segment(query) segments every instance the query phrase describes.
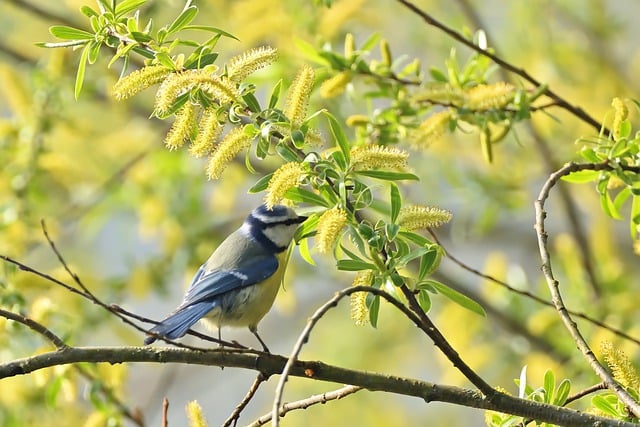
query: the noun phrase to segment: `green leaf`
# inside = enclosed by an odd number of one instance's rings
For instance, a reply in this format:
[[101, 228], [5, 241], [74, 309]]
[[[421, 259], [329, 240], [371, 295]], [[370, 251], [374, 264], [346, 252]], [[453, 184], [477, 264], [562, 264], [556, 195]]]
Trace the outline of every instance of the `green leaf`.
[[613, 201], [610, 196], [609, 192], [606, 191], [600, 195], [600, 201], [601, 207], [606, 214], [612, 218], [617, 219], [622, 219], [621, 215]]
[[417, 299], [420, 306], [425, 313], [428, 313], [431, 307], [431, 302], [430, 297], [427, 291], [425, 290], [420, 290], [418, 294], [418, 295]]
[[275, 108], [278, 102], [280, 95], [282, 83], [282, 79], [280, 79], [274, 87], [271, 94], [268, 105], [268, 109], [272, 109]]
[[614, 200], [614, 205], [616, 209], [617, 212], [619, 212], [626, 201], [632, 194], [630, 189], [629, 187], [625, 187], [617, 194]]
[[572, 183], [586, 183], [591, 182], [597, 180], [600, 174], [600, 171], [584, 170], [580, 171], [572, 172], [571, 174], [563, 176], [561, 179], [564, 181]]
[[158, 52], [155, 56], [155, 57], [160, 64], [170, 69], [175, 70], [176, 68], [175, 64], [171, 57], [165, 52]]
[[296, 37], [293, 41], [294, 44], [301, 53], [309, 60], [318, 64], [325, 66], [329, 65], [328, 61], [320, 55], [318, 53], [316, 48], [311, 44], [304, 40]]
[[631, 238], [635, 240], [636, 236], [638, 232], [638, 227], [637, 227], [640, 223], [640, 196], [633, 196], [630, 217], [630, 226]]
[[81, 13], [90, 18], [92, 16], [97, 16], [99, 15], [97, 11], [86, 5], [82, 5], [80, 9]]
[[555, 376], [552, 371], [548, 369], [545, 373], [544, 378], [544, 383], [543, 387], [545, 392], [545, 403], [550, 403], [555, 391]]
[[93, 41], [89, 43], [89, 46], [91, 46], [89, 50], [88, 59], [89, 64], [93, 64], [97, 61], [99, 54], [101, 43]]
[[70, 40], [89, 40], [94, 38], [94, 34], [83, 30], [67, 26], [51, 26], [48, 31], [54, 36], [61, 39]]
[[555, 397], [553, 401], [553, 405], [559, 406], [563, 406], [566, 402], [568, 396], [570, 392], [571, 384], [568, 379], [563, 379], [559, 385], [555, 394]]
[[298, 250], [300, 255], [304, 261], [313, 266], [317, 265], [316, 264], [311, 255], [310, 250], [310, 239], [306, 238], [301, 240], [298, 246]]
[[399, 214], [402, 203], [401, 195], [397, 185], [395, 183], [391, 183], [390, 190], [390, 201], [391, 207], [390, 218], [392, 223], [395, 223]]
[[593, 406], [608, 415], [615, 417], [619, 415], [617, 410], [613, 404], [607, 400], [603, 395], [597, 395], [592, 397], [591, 401]]
[[380, 297], [376, 295], [377, 296], [373, 296], [371, 304], [368, 309], [369, 309], [369, 317], [370, 323], [372, 327], [377, 328], [377, 324], [379, 312], [380, 302]]
[[134, 31], [130, 33], [133, 39], [139, 43], [147, 43], [153, 40], [153, 39], [149, 34], [142, 32]]
[[439, 265], [439, 259], [440, 251], [432, 246], [421, 257], [418, 276], [418, 280], [423, 280], [425, 276], [432, 273]]
[[377, 268], [374, 264], [370, 263], [360, 260], [346, 259], [336, 261], [338, 270], [345, 271], [352, 271], [373, 270], [377, 270]]
[[476, 302], [470, 298], [459, 292], [437, 281], [432, 280], [425, 281], [438, 291], [442, 295], [461, 306], [471, 311], [484, 317], [486, 314], [483, 308]]
[[302, 203], [306, 203], [311, 204], [317, 206], [329, 207], [332, 205], [323, 198], [317, 194], [303, 188], [294, 187], [287, 190], [284, 196], [290, 200]]
[[115, 8], [115, 14], [117, 18], [128, 13], [138, 8], [149, 0], [124, 0], [117, 4]]
[[442, 71], [437, 68], [433, 66], [429, 68], [429, 73], [434, 80], [436, 81], [445, 83], [449, 81], [447, 77]]
[[89, 42], [83, 49], [78, 67], [75, 83], [74, 93], [76, 101], [79, 97], [80, 93], [82, 89], [89, 53], [92, 46]]
[[368, 51], [374, 48], [376, 44], [377, 44], [381, 37], [380, 33], [373, 33], [361, 46], [358, 50], [364, 51]]
[[413, 232], [403, 231], [401, 231], [400, 234], [403, 238], [420, 246], [424, 246], [433, 244], [433, 242], [423, 236]]
[[315, 214], [311, 216], [300, 225], [296, 231], [295, 240], [299, 241], [312, 235], [315, 234], [318, 222], [319, 216]]
[[347, 163], [349, 163], [350, 157], [350, 145], [344, 132], [340, 124], [334, 116], [327, 112], [324, 112], [328, 119], [332, 135], [333, 135], [337, 145], [340, 149]]
[[248, 190], [248, 194], [255, 194], [266, 190], [267, 187], [270, 180], [273, 175], [273, 173], [271, 173], [261, 178]]
[[235, 36], [234, 35], [223, 30], [212, 26], [194, 25], [188, 25], [183, 28], [183, 30], [197, 30], [211, 32], [219, 34], [226, 37], [234, 39], [239, 41], [239, 39]]
[[368, 170], [366, 171], [356, 171], [355, 174], [372, 178], [390, 181], [409, 180], [413, 180], [418, 181], [419, 177], [415, 175], [410, 173], [394, 172], [378, 170]]
[[167, 34], [173, 34], [181, 30], [191, 23], [192, 20], [194, 19], [198, 12], [198, 8], [195, 6], [191, 6], [182, 11], [182, 12], [172, 23], [167, 30]]

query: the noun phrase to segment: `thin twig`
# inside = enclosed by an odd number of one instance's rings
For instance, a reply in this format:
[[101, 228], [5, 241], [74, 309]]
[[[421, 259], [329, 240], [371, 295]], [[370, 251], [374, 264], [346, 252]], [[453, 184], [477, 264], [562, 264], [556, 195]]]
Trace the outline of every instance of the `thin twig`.
[[163, 400], [162, 409], [162, 413], [161, 426], [164, 427], [168, 427], [168, 415], [169, 401], [167, 397], [164, 397]]
[[[478, 53], [489, 58], [501, 67], [521, 77], [532, 84], [537, 87], [542, 87], [541, 83], [533, 77], [525, 70], [517, 67], [486, 50], [481, 48], [466, 38], [460, 33], [445, 25], [434, 18], [411, 2], [406, 0], [396, 0], [421, 18], [426, 23], [439, 29], [455, 40], [468, 47]], [[555, 101], [559, 107], [566, 110], [598, 131], [601, 129], [601, 124], [592, 117], [581, 108], [573, 105], [547, 87], [544, 94]]]
[[236, 426], [242, 411], [245, 410], [244, 409], [256, 394], [259, 387], [263, 382], [267, 381], [268, 377], [267, 377], [261, 373], [259, 373], [249, 389], [247, 393], [243, 399], [236, 407], [230, 415], [223, 424], [223, 427]]
[[[300, 409], [306, 409], [311, 406], [317, 404], [324, 404], [332, 400], [337, 400], [362, 390], [363, 388], [357, 386], [349, 385], [333, 391], [311, 396], [308, 398], [283, 404], [279, 414], [282, 418], [287, 412]], [[273, 414], [269, 413], [262, 416], [247, 426], [248, 427], [258, 427], [266, 424], [270, 422]]]
[[420, 320], [414, 313], [385, 291], [368, 286], [354, 286], [338, 292], [328, 301], [319, 308], [316, 311], [308, 321], [295, 344], [284, 368], [281, 373], [280, 379], [278, 383], [275, 391], [271, 414], [273, 427], [278, 427], [279, 423], [279, 413], [280, 407], [283, 397], [284, 387], [291, 370], [301, 351], [303, 345], [307, 343], [311, 332], [319, 320], [331, 309], [337, 306], [338, 302], [343, 298], [357, 292], [368, 292], [381, 297], [396, 307], [420, 328]]
[[599, 383], [594, 385], [580, 391], [568, 397], [567, 398], [564, 405], [566, 405], [582, 398], [592, 393], [602, 390], [606, 390], [608, 388], [604, 382]]
[[[575, 238], [583, 267], [588, 279], [588, 283], [592, 290], [596, 300], [601, 296], [602, 290], [602, 286], [599, 281], [593, 261], [594, 259], [590, 243], [582, 223], [576, 203], [569, 192], [563, 185], [559, 187], [560, 196], [571, 230], [571, 235]], [[545, 166], [547, 175], [553, 173], [560, 165], [555, 159], [555, 153], [550, 149], [549, 145], [542, 136], [531, 120], [524, 121], [524, 123], [532, 138], [534, 144]], [[475, 28], [483, 28], [487, 34], [487, 38], [491, 39], [489, 30], [482, 20], [474, 7], [470, 4], [469, 0], [457, 0], [457, 2], [464, 13]], [[503, 68], [499, 68], [499, 72], [503, 80], [507, 81], [511, 80], [508, 72]], [[549, 104], [557, 105], [556, 101]], [[533, 106], [530, 111], [535, 111]]]
[[421, 309], [413, 293], [403, 285], [402, 289], [411, 307], [407, 307], [391, 295], [380, 289], [367, 286], [354, 286], [336, 293], [334, 297], [316, 310], [301, 333], [293, 349], [283, 370], [275, 392], [272, 408], [272, 422], [274, 427], [279, 426], [279, 419], [278, 415], [283, 396], [284, 388], [288, 375], [294, 364], [304, 344], [308, 341], [311, 331], [320, 319], [343, 298], [357, 292], [368, 292], [381, 297], [391, 304], [400, 311], [425, 333], [461, 373], [487, 397], [493, 397], [497, 392], [471, 369], [462, 359]]
[[[446, 257], [461, 268], [479, 277], [503, 287], [510, 292], [523, 296], [548, 307], [555, 308], [553, 303], [528, 291], [519, 289], [510, 285], [506, 282], [485, 273], [467, 264], [458, 258], [449, 250], [443, 245], [433, 230], [429, 229], [430, 234], [434, 240], [446, 253]], [[574, 316], [582, 319], [590, 323], [608, 331], [624, 339], [640, 345], [640, 339], [634, 337], [628, 334], [624, 331], [613, 327], [585, 313], [573, 310], [567, 309], [568, 313]]]
[[1, 309], [0, 310], [0, 316], [10, 320], [13, 320], [26, 326], [44, 337], [54, 345], [59, 350], [63, 350], [68, 347], [65, 342], [48, 328], [36, 321], [32, 319], [22, 315]]
[[[554, 276], [552, 271], [550, 254], [548, 248], [548, 236], [545, 229], [545, 219], [547, 215], [544, 209], [545, 202], [548, 198], [552, 189], [561, 178], [573, 172], [584, 170], [609, 170], [613, 168], [607, 163], [591, 164], [583, 164], [569, 163], [550, 176], [544, 184], [537, 199], [534, 204], [535, 208], [535, 227], [542, 264], [542, 271], [547, 283], [552, 297], [552, 301], [565, 326], [592, 369], [607, 386], [628, 408], [635, 416], [640, 417], [640, 405], [621, 385], [617, 383], [611, 375], [600, 363], [590, 348], [565, 306], [559, 288], [559, 282]], [[638, 168], [629, 168], [636, 172]]]

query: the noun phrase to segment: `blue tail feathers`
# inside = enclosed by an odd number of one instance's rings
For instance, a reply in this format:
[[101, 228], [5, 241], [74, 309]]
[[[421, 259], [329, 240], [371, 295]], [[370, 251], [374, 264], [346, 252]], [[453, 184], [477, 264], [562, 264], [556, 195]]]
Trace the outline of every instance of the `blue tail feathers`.
[[[199, 320], [211, 310], [215, 307], [215, 303], [208, 301], [202, 301], [192, 305], [181, 307], [171, 314], [149, 331], [169, 339], [176, 339], [184, 336], [189, 329]], [[157, 338], [154, 336], [148, 336], [144, 341], [145, 346], [153, 343]]]

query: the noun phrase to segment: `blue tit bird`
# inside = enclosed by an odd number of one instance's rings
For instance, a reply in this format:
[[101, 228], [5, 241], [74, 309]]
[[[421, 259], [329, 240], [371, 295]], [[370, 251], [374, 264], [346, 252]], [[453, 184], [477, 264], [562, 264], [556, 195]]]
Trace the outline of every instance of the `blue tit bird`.
[[307, 217], [297, 215], [292, 209], [278, 204], [270, 210], [263, 204], [252, 211], [239, 229], [230, 234], [218, 247], [196, 273], [180, 305], [162, 321], [149, 331], [154, 336], [148, 336], [145, 340], [145, 344], [151, 344], [159, 336], [171, 339], [181, 338], [198, 320], [203, 320], [206, 326], [220, 329], [223, 326], [247, 326], [268, 353], [268, 348], [257, 332], [257, 325], [272, 306], [282, 281], [287, 261], [288, 250], [297, 228]]

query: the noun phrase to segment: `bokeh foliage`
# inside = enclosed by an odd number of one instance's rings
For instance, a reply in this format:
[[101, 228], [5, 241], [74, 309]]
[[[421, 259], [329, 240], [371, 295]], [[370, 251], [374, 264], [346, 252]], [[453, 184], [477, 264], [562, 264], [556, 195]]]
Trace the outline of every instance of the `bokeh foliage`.
[[[353, 188], [354, 200], [378, 216], [346, 231], [351, 239], [340, 251], [343, 271], [369, 269], [358, 239], [403, 261], [377, 276], [377, 286], [404, 279], [400, 269], [412, 259], [423, 259], [416, 284], [424, 308], [430, 308], [443, 332], [473, 367], [516, 395], [512, 381], [527, 364], [530, 382], [538, 381], [550, 396], [552, 377], [571, 378], [574, 391], [595, 381], [578, 360], [553, 310], [479, 278], [461, 274], [446, 258], [436, 276], [423, 281], [442, 254], [440, 248], [396, 228], [401, 201], [444, 207], [455, 214], [444, 246], [470, 264], [516, 287], [546, 297], [547, 291], [538, 273], [531, 221], [531, 202], [540, 182], [556, 166], [579, 158], [578, 149], [588, 161], [638, 156], [634, 149], [624, 150], [618, 141], [634, 142], [631, 124], [638, 114], [629, 100], [627, 122], [617, 134], [611, 98], [632, 98], [637, 88], [631, 77], [638, 64], [625, 15], [611, 1], [559, 2], [538, 7], [512, 3], [497, 10], [480, 2], [465, 2], [478, 16], [430, 0], [420, 5], [482, 46], [490, 47], [602, 121], [615, 132], [595, 138], [597, 131], [560, 109], [531, 110], [543, 90], [514, 79], [509, 83], [489, 61], [425, 26], [393, 2], [337, 1], [328, 9], [293, 1], [272, 3], [256, 0], [199, 5], [195, 24], [209, 23], [236, 36], [240, 41], [196, 31], [195, 44], [212, 48], [190, 59], [189, 43], [156, 60], [167, 69], [198, 68], [215, 47], [220, 65], [253, 47], [277, 46], [279, 59], [249, 78], [239, 98], [250, 114], [223, 117], [229, 127], [250, 116], [243, 129], [263, 144], [249, 160], [256, 174], [248, 174], [241, 156], [227, 167], [221, 180], [206, 180], [206, 162], [188, 157], [186, 150], [168, 151], [162, 147], [171, 123], [149, 118], [155, 97], [152, 89], [121, 103], [111, 97], [123, 62], [107, 67], [113, 51], [88, 43], [83, 79], [82, 92], [76, 74], [81, 53], [68, 50], [37, 50], [32, 43], [51, 39], [46, 27], [57, 24], [90, 29], [77, 9], [85, 3], [36, 4], [36, 12], [17, 0], [6, 3], [0, 20], [9, 36], [1, 43], [0, 86], [3, 98], [0, 143], [0, 253], [49, 267], [54, 275], [64, 277], [44, 246], [40, 223], [42, 217], [81, 277], [106, 301], [140, 300], [182, 281], [182, 271], [194, 269], [251, 205], [245, 202], [244, 192], [265, 190], [271, 173], [285, 161], [301, 161], [296, 151], [321, 138], [333, 151], [304, 158], [304, 183], [312, 193], [288, 193], [288, 198], [324, 207], [345, 206], [347, 197], [327, 184], [326, 176]], [[556, 269], [573, 306], [635, 336], [640, 335], [633, 297], [634, 257], [629, 233], [599, 213], [602, 205], [611, 216], [631, 216], [632, 234], [637, 203], [629, 215], [622, 203], [634, 192], [634, 180], [621, 181], [630, 188], [623, 194], [609, 173], [581, 177], [599, 179], [599, 194], [586, 187], [571, 186], [593, 262], [596, 284], [591, 286], [578, 252], [586, 250], [564, 221], [563, 205], [553, 206], [558, 234], [551, 240]], [[139, 405], [125, 389], [126, 367], [96, 367], [58, 369], [0, 383], [0, 412], [0, 423], [21, 426], [55, 411], [73, 424], [100, 425], [123, 422], [123, 413], [117, 402]], [[93, 325], [124, 343], [137, 344], [141, 337], [69, 293], [3, 265], [0, 305], [43, 322], [72, 343], [92, 343]], [[334, 344], [327, 355], [364, 368], [423, 373], [418, 367], [437, 362], [441, 382], [461, 383], [461, 378], [438, 353], [416, 356], [406, 326], [382, 306], [378, 335], [369, 335], [371, 341], [352, 345], [362, 332], [355, 327], [342, 334], [329, 327], [322, 337]], [[350, 146], [362, 144], [397, 145], [410, 152], [405, 179], [353, 166]], [[284, 106], [286, 91], [303, 64], [312, 65], [318, 83], [305, 116], [295, 121]], [[22, 328], [0, 318], [3, 360], [40, 352], [44, 344]], [[168, 34], [182, 4], [128, 2], [161, 27], [166, 21]], [[401, 405], [387, 415], [361, 420], [362, 424], [423, 421], [431, 412]], [[609, 339], [634, 359], [638, 346], [585, 323], [585, 332], [595, 347]], [[486, 320], [460, 306], [459, 293], [433, 293], [443, 282], [479, 301], [489, 315]], [[374, 398], [355, 396], [338, 411], [322, 411], [322, 423], [343, 421], [346, 413]], [[211, 98], [191, 92], [158, 116], [169, 117], [192, 99], [205, 111]], [[150, 40], [143, 33], [144, 22], [138, 28], [128, 25], [145, 49]], [[282, 140], [275, 160], [266, 155], [273, 136]], [[127, 70], [143, 67], [143, 57], [133, 50]], [[262, 110], [279, 92], [282, 83], [278, 112]], [[342, 331], [349, 315], [328, 319]], [[608, 47], [622, 41], [628, 46], [623, 55]], [[115, 230], [130, 237], [109, 241]], [[333, 116], [312, 114], [326, 107]], [[381, 360], [379, 348], [391, 349]], [[370, 299], [376, 318], [379, 305]], [[538, 397], [534, 386], [526, 393]], [[340, 279], [348, 287], [352, 277]], [[387, 17], [402, 14], [397, 22]]]

